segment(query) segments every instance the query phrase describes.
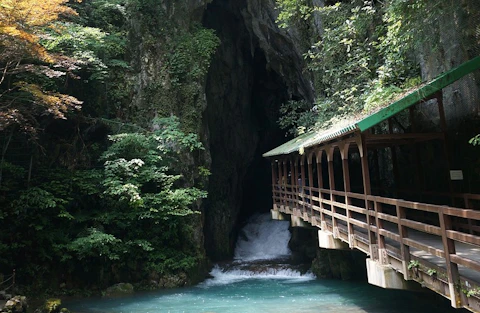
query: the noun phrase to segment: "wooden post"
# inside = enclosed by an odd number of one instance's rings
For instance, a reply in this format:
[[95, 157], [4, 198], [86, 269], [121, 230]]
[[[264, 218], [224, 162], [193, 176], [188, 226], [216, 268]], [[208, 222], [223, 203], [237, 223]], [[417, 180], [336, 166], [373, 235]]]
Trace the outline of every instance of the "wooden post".
[[[278, 172], [279, 178], [279, 201], [280, 208], [282, 211], [283, 200], [284, 182], [284, 178], [283, 174], [282, 167], [283, 160], [279, 159], [277, 163]], [[283, 210], [285, 209], [283, 206]]]
[[338, 229], [337, 222], [335, 216], [336, 211], [335, 206], [333, 203], [336, 202], [335, 195], [331, 192], [336, 189], [335, 188], [334, 166], [333, 161], [334, 151], [334, 147], [331, 147], [331, 146], [326, 149], [327, 153], [328, 168], [329, 176], [330, 198], [331, 203], [330, 207], [332, 214], [332, 220], [333, 238], [337, 238], [338, 233]]
[[[322, 162], [321, 164], [322, 160], [323, 150], [320, 150], [316, 155], [317, 168], [317, 172], [318, 188], [323, 188], [323, 181]], [[320, 193], [319, 198], [322, 198], [321, 194]]]
[[301, 171], [300, 172], [300, 187], [299, 185], [300, 191], [299, 196], [301, 197], [302, 201], [302, 215], [304, 215], [306, 213], [305, 202], [306, 201], [305, 196], [305, 182], [306, 178], [305, 171], [305, 161], [304, 163], [305, 158], [303, 155], [300, 160]]
[[[335, 183], [334, 170], [333, 157], [334, 153], [334, 149], [333, 147], [329, 147], [326, 149], [328, 166], [329, 181], [329, 185], [330, 191], [335, 190]], [[334, 196], [332, 192], [330, 192], [330, 200], [333, 201], [334, 201]]]
[[374, 202], [375, 214], [375, 219], [377, 230], [377, 234], [378, 252], [380, 264], [386, 264], [388, 263], [387, 252], [385, 244], [385, 237], [380, 234], [380, 230], [383, 229], [383, 220], [379, 218], [377, 213], [382, 213], [382, 203], [381, 203], [377, 201]]
[[371, 186], [369, 169], [368, 158], [368, 153], [365, 138], [359, 133], [356, 138], [357, 145], [359, 149], [361, 160], [364, 191], [365, 200], [366, 218], [368, 226], [368, 234], [370, 253], [370, 257], [374, 260], [378, 259], [378, 247], [376, 243], [376, 239], [374, 231], [372, 229], [374, 223], [374, 219], [371, 215], [370, 212], [373, 208], [370, 207], [368, 197], [371, 193]]
[[350, 223], [350, 219], [352, 218], [351, 213], [349, 209], [350, 201], [348, 194], [351, 190], [350, 178], [349, 165], [348, 161], [349, 153], [348, 155], [350, 143], [346, 143], [340, 150], [342, 159], [342, 165], [344, 185], [345, 196], [346, 213], [347, 225], [348, 235], [349, 247], [352, 248], [354, 247], [354, 231], [353, 224]]
[[308, 155], [307, 163], [308, 167], [308, 181], [309, 179], [308, 186], [308, 193], [307, 198], [309, 203], [310, 209], [310, 215], [311, 219], [313, 219], [315, 215], [314, 216], [313, 207], [313, 198], [312, 200], [313, 194], [313, 189], [312, 191], [313, 185], [313, 175], [312, 160], [312, 156], [314, 155], [313, 153]]
[[318, 186], [319, 192], [318, 199], [319, 197], [320, 217], [320, 224], [322, 229], [326, 231], [325, 224], [325, 217], [323, 211], [324, 210], [323, 203], [323, 194], [321, 188], [322, 190], [324, 186], [323, 183], [323, 175], [322, 162], [322, 158], [324, 151], [320, 149], [316, 155], [317, 168], [317, 172]]
[[408, 228], [402, 225], [402, 221], [401, 220], [406, 218], [405, 208], [396, 205], [397, 225], [400, 238], [400, 246], [402, 258], [402, 268], [405, 281], [410, 279], [408, 267], [410, 260], [410, 253], [409, 246], [404, 243], [404, 238], [408, 238]]
[[294, 203], [294, 207], [296, 214], [298, 214], [299, 206], [299, 195], [298, 176], [298, 159], [295, 158], [294, 165], [293, 170], [292, 168], [291, 180], [292, 188], [294, 191], [294, 198], [293, 200], [295, 204]]
[[275, 169], [276, 167], [275, 163], [277, 162], [276, 160], [272, 160], [271, 162], [272, 180], [272, 192], [273, 206], [273, 210], [278, 210], [277, 205], [276, 207], [277, 195], [277, 191], [279, 188], [277, 183], [278, 179], [277, 178], [277, 174]]
[[456, 254], [455, 245], [454, 240], [448, 238], [446, 231], [452, 229], [451, 216], [443, 213], [443, 208], [440, 208], [439, 212], [439, 216], [440, 224], [442, 235], [442, 240], [444, 251], [447, 270], [448, 281], [450, 297], [452, 307], [457, 308], [462, 307], [462, 301], [459, 293], [455, 286], [456, 283], [459, 282], [459, 275], [458, 268], [457, 264], [452, 262], [450, 256]]

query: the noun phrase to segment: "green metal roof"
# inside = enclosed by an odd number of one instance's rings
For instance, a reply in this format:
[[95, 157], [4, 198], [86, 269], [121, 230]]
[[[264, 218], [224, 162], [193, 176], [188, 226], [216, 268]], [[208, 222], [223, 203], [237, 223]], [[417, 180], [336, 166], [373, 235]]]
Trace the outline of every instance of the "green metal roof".
[[326, 130], [320, 131], [313, 131], [306, 133], [287, 142], [263, 154], [263, 157], [270, 157], [280, 155], [284, 155], [299, 151], [302, 148], [307, 148], [352, 132], [358, 131], [362, 132], [378, 124], [399, 113], [407, 108], [432, 95], [447, 86], [467, 75], [480, 68], [480, 55], [473, 59], [464, 63], [457, 67], [440, 75], [432, 81], [374, 113], [365, 117], [349, 122], [344, 122], [344, 125], [337, 125]]

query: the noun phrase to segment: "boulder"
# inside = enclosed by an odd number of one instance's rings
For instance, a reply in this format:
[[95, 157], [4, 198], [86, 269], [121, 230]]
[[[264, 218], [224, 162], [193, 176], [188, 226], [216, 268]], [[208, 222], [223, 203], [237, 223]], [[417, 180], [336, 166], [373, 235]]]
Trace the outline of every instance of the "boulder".
[[36, 313], [70, 313], [69, 309], [63, 308], [62, 307], [62, 303], [61, 299], [55, 298], [50, 298], [44, 301], [46, 302], [40, 307], [33, 312]]
[[50, 298], [45, 301], [43, 308], [41, 308], [41, 312], [44, 313], [59, 313], [61, 308], [61, 299], [55, 298]]
[[119, 283], [107, 288], [103, 293], [104, 298], [105, 297], [114, 297], [126, 295], [131, 294], [134, 292], [134, 288], [132, 284], [128, 283]]
[[159, 287], [166, 288], [172, 288], [184, 286], [188, 283], [187, 280], [187, 275], [184, 273], [178, 273], [180, 274], [172, 275], [166, 275], [161, 277], [158, 282]]
[[15, 296], [6, 302], [1, 312], [18, 313], [22, 313], [26, 312], [28, 306], [27, 304], [27, 300], [25, 296]]

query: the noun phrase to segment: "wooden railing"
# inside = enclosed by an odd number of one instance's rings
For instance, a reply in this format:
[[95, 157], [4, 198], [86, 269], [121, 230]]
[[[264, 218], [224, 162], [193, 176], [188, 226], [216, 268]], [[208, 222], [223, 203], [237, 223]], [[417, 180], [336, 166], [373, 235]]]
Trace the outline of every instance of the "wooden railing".
[[[327, 189], [286, 185], [273, 185], [274, 210], [300, 217], [306, 222], [332, 233], [333, 237], [348, 243], [349, 247], [358, 249], [366, 253], [373, 259], [381, 263], [392, 267], [403, 274], [406, 280], [415, 280], [443, 295], [451, 299], [454, 307], [464, 307], [474, 312], [480, 312], [480, 239], [477, 235], [480, 229], [480, 212], [470, 209], [436, 205]], [[478, 199], [476, 194], [474, 199]]]
[[11, 275], [6, 276], [2, 275], [2, 281], [0, 281], [0, 292], [4, 294], [2, 295], [5, 296], [7, 291], [8, 291], [15, 288], [15, 285], [16, 271], [14, 268]]
[[427, 202], [431, 199], [435, 199], [435, 202], [442, 202], [442, 204], [449, 204], [455, 207], [473, 209], [480, 209], [480, 194], [468, 193], [452, 193], [432, 191], [423, 190], [401, 189], [381, 188], [377, 187], [373, 188], [377, 194], [386, 194], [395, 195], [396, 198], [400, 198], [405, 197], [408, 199], [413, 199], [420, 202]]

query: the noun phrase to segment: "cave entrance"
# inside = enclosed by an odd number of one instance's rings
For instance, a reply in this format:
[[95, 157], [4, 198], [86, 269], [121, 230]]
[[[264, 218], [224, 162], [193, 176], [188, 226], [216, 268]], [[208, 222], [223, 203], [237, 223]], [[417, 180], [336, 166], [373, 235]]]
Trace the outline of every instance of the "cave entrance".
[[267, 212], [272, 208], [271, 175], [270, 163], [262, 157], [262, 154], [285, 141], [285, 131], [281, 130], [277, 123], [280, 105], [291, 98], [285, 79], [270, 66], [266, 53], [261, 47], [245, 16], [246, 1], [232, 0], [214, 0], [208, 5], [203, 18], [203, 26], [215, 30], [222, 42], [212, 61], [208, 74], [206, 87], [207, 105], [203, 118], [208, 139], [209, 150], [211, 154], [211, 173], [208, 190], [209, 195], [205, 203], [205, 247], [210, 258], [215, 261], [231, 258], [239, 229], [249, 216], [258, 212]]
[[264, 213], [269, 212], [273, 205], [271, 196], [272, 192], [271, 179], [271, 166], [269, 161], [262, 157], [262, 154], [274, 148], [276, 144], [285, 142], [285, 131], [280, 129], [277, 122], [279, 115], [279, 109], [280, 105], [288, 100], [287, 89], [283, 80], [276, 72], [267, 69], [268, 64], [264, 54], [260, 49], [256, 49], [252, 64], [254, 71], [253, 75], [252, 98], [252, 115], [258, 135], [258, 142], [255, 151], [253, 160], [248, 167], [244, 180], [244, 189], [242, 205], [238, 222], [242, 223], [252, 215], [256, 213]]

